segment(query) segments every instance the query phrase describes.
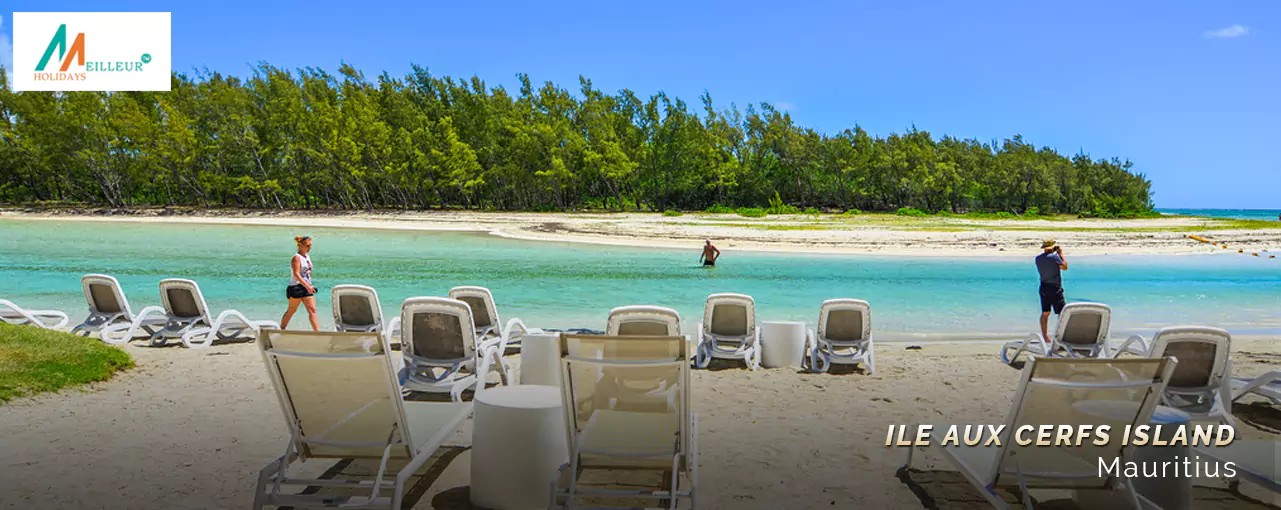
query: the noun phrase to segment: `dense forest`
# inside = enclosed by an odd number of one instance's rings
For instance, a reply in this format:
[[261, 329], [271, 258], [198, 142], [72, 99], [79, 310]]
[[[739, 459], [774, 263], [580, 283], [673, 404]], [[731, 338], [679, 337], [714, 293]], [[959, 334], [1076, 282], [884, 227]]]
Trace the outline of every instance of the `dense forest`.
[[175, 73], [171, 93], [11, 92], [0, 69], [0, 202], [74, 202], [110, 207], [165, 206], [374, 209], [468, 208], [502, 210], [677, 210], [776, 205], [870, 211], [912, 208], [935, 212], [1074, 213], [1098, 216], [1138, 215], [1152, 210], [1150, 182], [1132, 170], [1130, 161], [1094, 159], [1083, 153], [1068, 157], [1015, 136], [1002, 142], [938, 138], [917, 129], [880, 138], [856, 126], [832, 135], [794, 124], [789, 114], [767, 103], [719, 109], [706, 92], [695, 106], [661, 92], [645, 99], [626, 89], [609, 95], [582, 78], [577, 93], [548, 82], [537, 88], [522, 74], [516, 94], [480, 81], [436, 77], [417, 65], [404, 79], [383, 75], [372, 82], [347, 65], [335, 76], [314, 68], [290, 72], [263, 64], [247, 79], [205, 72], [193, 78]]

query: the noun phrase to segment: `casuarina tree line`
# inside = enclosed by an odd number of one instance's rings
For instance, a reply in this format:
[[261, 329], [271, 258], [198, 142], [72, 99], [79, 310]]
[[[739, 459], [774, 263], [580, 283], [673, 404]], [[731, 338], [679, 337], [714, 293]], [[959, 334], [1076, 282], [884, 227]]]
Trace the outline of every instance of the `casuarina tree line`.
[[902, 134], [875, 137], [857, 126], [832, 135], [794, 124], [789, 114], [767, 103], [721, 108], [705, 92], [695, 106], [661, 92], [645, 98], [625, 89], [610, 95], [581, 77], [577, 93], [549, 82], [537, 87], [523, 74], [516, 93], [480, 81], [438, 77], [417, 66], [404, 78], [382, 74], [372, 81], [345, 64], [336, 76], [314, 68], [290, 71], [261, 63], [247, 79], [215, 73], [173, 74], [171, 92], [12, 92], [0, 78], [0, 200], [11, 203], [70, 202], [110, 207], [183, 206], [288, 209], [408, 209], [455, 208], [505, 210], [696, 210], [777, 205], [871, 211], [911, 208], [934, 212], [1065, 213], [1105, 216], [1144, 215], [1152, 210], [1150, 182], [1127, 161], [1063, 155], [1047, 147], [1038, 148], [1018, 136], [998, 142], [935, 136], [914, 128]]

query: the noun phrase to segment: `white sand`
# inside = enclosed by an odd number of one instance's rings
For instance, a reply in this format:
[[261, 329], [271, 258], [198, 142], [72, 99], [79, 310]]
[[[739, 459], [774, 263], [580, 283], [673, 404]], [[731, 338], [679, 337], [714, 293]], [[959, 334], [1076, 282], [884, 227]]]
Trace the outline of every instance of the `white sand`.
[[[712, 239], [721, 249], [763, 251], [940, 256], [1025, 256], [1038, 251], [1042, 238], [1055, 237], [1069, 254], [1188, 254], [1244, 251], [1243, 257], [1257, 252], [1265, 259], [1270, 255], [1281, 255], [1281, 223], [1274, 229], [1252, 230], [1213, 229], [1217, 221], [1185, 217], [1124, 220], [1079, 219], [1062, 221], [978, 220], [955, 218], [906, 218], [889, 215], [825, 216], [816, 220], [800, 214], [753, 219], [730, 215], [689, 214], [677, 217], [635, 213], [597, 214], [543, 213], [427, 212], [374, 212], [319, 214], [300, 212], [225, 211], [206, 210], [191, 214], [162, 214], [162, 210], [142, 210], [110, 215], [32, 213], [5, 209], [0, 219], [119, 221], [396, 229], [486, 232], [505, 237], [534, 240], [695, 249], [706, 239]], [[1197, 235], [1228, 244], [1227, 248], [1199, 242], [1184, 236]], [[1281, 263], [1281, 256], [1271, 262]]]
[[[11, 402], [0, 408], [0, 508], [129, 508], [134, 509], [245, 508], [250, 504], [257, 471], [282, 453], [288, 433], [256, 346], [235, 343], [207, 349], [125, 347], [138, 360], [138, 368], [86, 391], [71, 391]], [[700, 416], [702, 509], [781, 508], [921, 508], [920, 500], [894, 475], [904, 460], [904, 451], [883, 446], [887, 427], [893, 423], [1002, 423], [1020, 373], [998, 362], [994, 343], [926, 344], [922, 350], [904, 350], [908, 344], [890, 343], [878, 346], [878, 374], [801, 374], [796, 369], [696, 371], [693, 379], [695, 407]], [[466, 452], [453, 459], [414, 508], [464, 508], [470, 456]], [[1254, 375], [1276, 367], [1278, 338], [1235, 338], [1236, 374]], [[1255, 400], [1237, 409], [1246, 437], [1275, 437], [1255, 427], [1260, 420], [1278, 426], [1281, 409]], [[955, 498], [945, 508], [982, 508], [976, 492], [952, 486]], [[447, 444], [468, 445], [470, 423]], [[941, 464], [941, 459], [931, 452], [918, 467]]]

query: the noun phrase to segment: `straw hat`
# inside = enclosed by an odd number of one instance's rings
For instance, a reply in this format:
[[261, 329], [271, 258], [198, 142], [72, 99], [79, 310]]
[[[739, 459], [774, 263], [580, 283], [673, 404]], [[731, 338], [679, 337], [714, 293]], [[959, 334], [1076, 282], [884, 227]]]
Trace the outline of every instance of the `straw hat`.
[[1042, 248], [1045, 249], [1050, 249], [1054, 248], [1057, 244], [1055, 240], [1051, 238], [1048, 238], [1043, 241]]

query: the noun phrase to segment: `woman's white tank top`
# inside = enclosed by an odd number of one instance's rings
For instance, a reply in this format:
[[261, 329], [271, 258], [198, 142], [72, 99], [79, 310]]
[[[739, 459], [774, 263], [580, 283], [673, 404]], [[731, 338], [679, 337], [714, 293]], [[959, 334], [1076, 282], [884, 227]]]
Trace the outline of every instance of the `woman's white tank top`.
[[[312, 263], [308, 255], [296, 254], [293, 256], [299, 259], [300, 263], [300, 268], [299, 273], [307, 284], [311, 284]], [[299, 285], [303, 282], [298, 281], [294, 276], [291, 267], [290, 276], [290, 285]]]

